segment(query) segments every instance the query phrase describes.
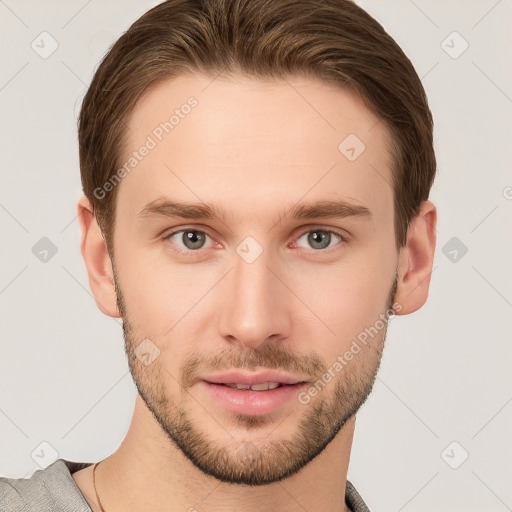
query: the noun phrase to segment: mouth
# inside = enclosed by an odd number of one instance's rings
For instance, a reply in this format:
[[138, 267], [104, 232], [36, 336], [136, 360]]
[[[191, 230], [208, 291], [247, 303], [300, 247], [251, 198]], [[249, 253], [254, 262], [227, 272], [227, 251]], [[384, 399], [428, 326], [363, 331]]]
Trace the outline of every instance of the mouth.
[[301, 383], [290, 384], [271, 382], [264, 382], [266, 383], [253, 384], [253, 385], [238, 383], [209, 383], [228, 387], [239, 390], [248, 391], [266, 391], [276, 389], [285, 386], [293, 386]]
[[215, 383], [202, 380], [200, 384], [213, 402], [226, 410], [237, 414], [251, 416], [260, 416], [269, 414], [286, 406], [291, 406], [298, 397], [298, 394], [306, 388], [308, 383], [303, 381], [290, 384], [275, 382], [266, 382], [253, 384], [229, 383]]

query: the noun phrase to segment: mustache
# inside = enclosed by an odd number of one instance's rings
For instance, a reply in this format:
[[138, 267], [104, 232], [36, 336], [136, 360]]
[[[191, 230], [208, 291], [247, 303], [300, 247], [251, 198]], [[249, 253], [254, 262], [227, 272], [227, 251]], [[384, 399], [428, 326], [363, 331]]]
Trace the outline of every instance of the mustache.
[[256, 350], [243, 347], [235, 349], [231, 347], [224, 349], [217, 353], [207, 356], [203, 353], [195, 352], [186, 359], [180, 371], [180, 381], [185, 389], [191, 386], [202, 372], [221, 372], [233, 369], [246, 370], [254, 370], [261, 368], [276, 370], [285, 372], [309, 375], [313, 376], [323, 374], [328, 368], [321, 358], [315, 354], [301, 355], [284, 350], [281, 346], [273, 344], [266, 344]]

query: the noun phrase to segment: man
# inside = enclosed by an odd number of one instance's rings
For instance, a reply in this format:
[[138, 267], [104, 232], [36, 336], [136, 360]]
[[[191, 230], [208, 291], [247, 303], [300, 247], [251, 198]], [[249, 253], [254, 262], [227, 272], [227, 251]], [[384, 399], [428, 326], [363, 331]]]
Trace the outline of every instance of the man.
[[99, 67], [82, 104], [79, 131], [80, 163], [84, 195], [78, 203], [82, 252], [97, 305], [105, 315], [122, 318], [128, 364], [139, 393], [129, 431], [120, 448], [99, 463], [74, 463], [61, 458], [29, 479], [1, 479], [2, 510], [159, 511], [366, 511], [367, 506], [347, 477], [356, 414], [371, 391], [381, 359], [388, 322], [394, 315], [416, 312], [427, 300], [435, 246], [436, 208], [428, 199], [436, 168], [432, 139], [432, 120], [422, 85], [408, 58], [375, 20], [350, 1], [170, 0], [148, 11], [115, 43]]

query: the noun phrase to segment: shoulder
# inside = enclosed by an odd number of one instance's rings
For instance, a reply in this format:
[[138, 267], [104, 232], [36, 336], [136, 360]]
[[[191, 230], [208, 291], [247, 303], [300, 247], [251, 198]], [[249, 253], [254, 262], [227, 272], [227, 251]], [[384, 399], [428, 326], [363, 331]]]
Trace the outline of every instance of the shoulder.
[[25, 501], [17, 489], [17, 485], [18, 479], [15, 479], [0, 477], [0, 512], [17, 511], [21, 512], [27, 510]]
[[0, 512], [32, 512], [44, 510], [51, 510], [57, 512], [64, 512], [70, 510], [78, 512], [91, 512], [90, 508], [72, 478], [70, 474], [87, 466], [91, 463], [80, 463], [59, 459], [47, 467], [36, 471], [28, 478], [14, 478], [0, 477]]
[[346, 502], [352, 512], [371, 512], [366, 504], [353, 484], [348, 480], [346, 482], [345, 498]]

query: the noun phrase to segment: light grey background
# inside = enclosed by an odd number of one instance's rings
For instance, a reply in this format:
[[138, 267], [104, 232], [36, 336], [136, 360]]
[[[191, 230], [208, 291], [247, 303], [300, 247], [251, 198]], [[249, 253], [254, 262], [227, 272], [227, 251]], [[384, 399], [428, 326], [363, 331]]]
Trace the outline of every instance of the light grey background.
[[[348, 476], [374, 511], [512, 511], [511, 470], [512, 437], [511, 332], [511, 215], [512, 203], [511, 146], [512, 140], [511, 1], [369, 0], [358, 2], [384, 26], [411, 59], [426, 88], [435, 122], [438, 175], [431, 197], [439, 211], [438, 242], [428, 303], [415, 314], [394, 318], [388, 332], [387, 344], [375, 390], [359, 414]], [[112, 454], [124, 437], [130, 421], [136, 391], [125, 359], [120, 321], [101, 315], [90, 293], [84, 264], [80, 253], [76, 203], [81, 194], [76, 127], [80, 103], [96, 67], [107, 48], [142, 13], [159, 2], [81, 0], [54, 2], [0, 0], [1, 75], [0, 84], [1, 132], [1, 183], [0, 206], [1, 244], [0, 286], [1, 336], [0, 379], [0, 475], [21, 478], [46, 465], [52, 455], [79, 461], [95, 461]], [[32, 251], [43, 236], [52, 241], [58, 251], [43, 263]], [[41, 53], [52, 48], [45, 30], [59, 43], [55, 52], [44, 60], [31, 46], [33, 40]]]

